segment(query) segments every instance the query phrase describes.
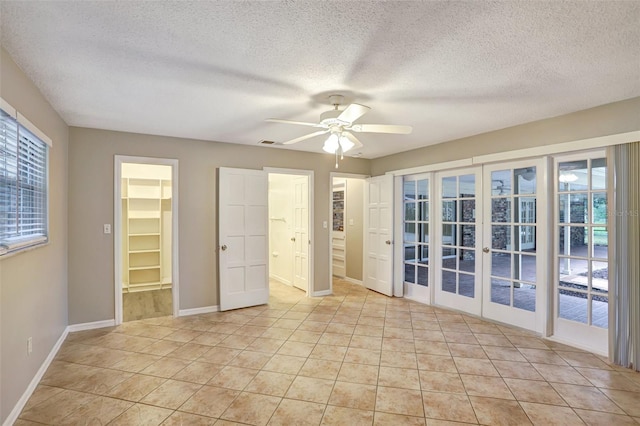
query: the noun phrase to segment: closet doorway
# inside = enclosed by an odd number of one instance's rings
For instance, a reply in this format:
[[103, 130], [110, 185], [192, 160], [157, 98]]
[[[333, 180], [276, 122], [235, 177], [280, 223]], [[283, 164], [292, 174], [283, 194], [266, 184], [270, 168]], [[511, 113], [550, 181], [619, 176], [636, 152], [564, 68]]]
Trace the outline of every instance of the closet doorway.
[[364, 219], [364, 195], [366, 180], [366, 176], [349, 174], [331, 173], [331, 216], [330, 228], [331, 272], [332, 277], [345, 280], [357, 284], [363, 284]]
[[313, 171], [265, 168], [268, 174], [269, 254], [269, 279], [300, 289], [309, 295], [312, 287], [312, 226], [312, 195]]
[[177, 261], [177, 160], [116, 156], [115, 165], [115, 198], [114, 245], [115, 261], [115, 310], [116, 324], [131, 321], [166, 316], [178, 316]]

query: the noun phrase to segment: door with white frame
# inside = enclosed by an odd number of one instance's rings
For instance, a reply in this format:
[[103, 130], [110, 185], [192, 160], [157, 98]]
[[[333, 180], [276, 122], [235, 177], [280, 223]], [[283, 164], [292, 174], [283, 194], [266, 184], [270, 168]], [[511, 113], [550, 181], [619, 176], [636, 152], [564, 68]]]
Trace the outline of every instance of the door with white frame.
[[555, 262], [555, 307], [554, 336], [560, 340], [605, 355], [608, 351], [608, 254], [607, 161], [603, 150], [595, 152], [555, 157], [554, 162], [554, 229], [556, 244], [554, 252]]
[[269, 302], [268, 260], [268, 177], [266, 172], [259, 170], [251, 170], [228, 168], [219, 168], [219, 221], [218, 225], [220, 282], [220, 311], [265, 304]]
[[365, 287], [388, 296], [393, 296], [393, 197], [394, 179], [393, 175], [384, 175], [366, 179], [365, 189], [364, 242], [365, 251], [364, 256], [364, 283]]
[[480, 204], [482, 171], [481, 166], [437, 173], [435, 177], [436, 189], [435, 223], [438, 224], [435, 230], [435, 262], [434, 295], [436, 304], [467, 312], [476, 315], [480, 315], [482, 306], [481, 242], [482, 210]]
[[546, 239], [541, 237], [546, 229], [545, 164], [544, 160], [527, 160], [493, 165], [484, 165], [483, 170], [483, 203], [484, 207], [483, 248], [483, 302], [482, 313], [484, 317], [536, 331], [543, 332], [544, 317], [539, 313], [543, 311], [544, 297], [547, 293], [544, 276], [547, 248]]
[[401, 233], [403, 239], [402, 246], [402, 269], [401, 273], [403, 284], [403, 293], [405, 297], [425, 303], [431, 303], [430, 280], [431, 268], [430, 257], [432, 242], [430, 237], [432, 234], [430, 224], [432, 204], [430, 186], [432, 179], [431, 173], [417, 175], [405, 176], [402, 183], [402, 213], [403, 221]]
[[[178, 230], [178, 159], [169, 159], [116, 155], [114, 163], [114, 213], [115, 323], [120, 324], [124, 321], [168, 314], [179, 315]], [[153, 309], [149, 312], [140, 312], [137, 307], [141, 306], [146, 307], [150, 305], [145, 302], [152, 302]], [[171, 292], [169, 309], [165, 298], [167, 290]]]

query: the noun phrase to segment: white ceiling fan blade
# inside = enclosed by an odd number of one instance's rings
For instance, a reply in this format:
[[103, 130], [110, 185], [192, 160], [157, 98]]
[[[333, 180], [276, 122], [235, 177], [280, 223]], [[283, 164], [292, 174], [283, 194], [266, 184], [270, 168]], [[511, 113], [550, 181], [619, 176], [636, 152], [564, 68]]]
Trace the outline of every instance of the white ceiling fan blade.
[[353, 143], [355, 148], [359, 148], [363, 147], [363, 144], [352, 134], [348, 132], [342, 132], [342, 135], [346, 137], [348, 139]]
[[357, 132], [385, 133], [394, 134], [409, 134], [413, 131], [411, 126], [397, 125], [370, 124], [355, 124], [347, 129]]
[[311, 123], [307, 122], [295, 121], [280, 119], [270, 118], [265, 120], [265, 121], [270, 122], [282, 123], [289, 124], [301, 125], [313, 127], [323, 127], [323, 126], [317, 123]]
[[371, 109], [368, 107], [363, 105], [352, 103], [336, 118], [343, 122], [348, 123], [352, 123], [369, 111]]
[[297, 143], [307, 139], [309, 139], [326, 133], [330, 131], [328, 130], [322, 130], [316, 132], [299, 137], [282, 143], [284, 144], [282, 145], [289, 145]]

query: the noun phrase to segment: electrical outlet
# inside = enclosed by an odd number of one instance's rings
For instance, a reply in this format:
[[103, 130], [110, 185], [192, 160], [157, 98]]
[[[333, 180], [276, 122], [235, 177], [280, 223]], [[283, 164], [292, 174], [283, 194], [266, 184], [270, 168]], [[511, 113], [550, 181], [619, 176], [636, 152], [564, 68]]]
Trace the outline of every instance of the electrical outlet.
[[104, 230], [104, 234], [110, 234], [111, 232], [111, 225], [109, 224], [104, 224], [103, 227]]
[[29, 337], [27, 340], [27, 354], [30, 355], [32, 354], [33, 347], [32, 342], [32, 337]]

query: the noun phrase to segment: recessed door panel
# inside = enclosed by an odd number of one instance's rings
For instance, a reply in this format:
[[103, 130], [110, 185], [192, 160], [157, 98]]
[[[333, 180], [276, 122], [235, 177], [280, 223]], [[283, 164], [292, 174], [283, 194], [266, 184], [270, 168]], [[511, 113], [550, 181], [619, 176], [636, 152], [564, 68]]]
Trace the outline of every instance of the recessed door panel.
[[225, 168], [219, 168], [219, 221], [218, 225], [220, 278], [220, 310], [228, 310], [268, 303], [269, 292], [267, 258], [268, 249], [267, 220], [267, 174], [262, 171]]
[[364, 219], [365, 235], [364, 243], [366, 252], [364, 269], [366, 273], [364, 285], [373, 290], [389, 296], [393, 295], [393, 267], [392, 263], [393, 235], [393, 175], [385, 175], [372, 178], [366, 180], [365, 200], [366, 214]]

